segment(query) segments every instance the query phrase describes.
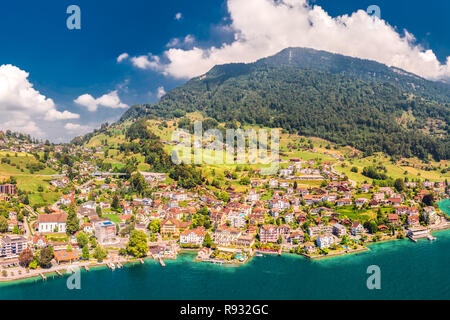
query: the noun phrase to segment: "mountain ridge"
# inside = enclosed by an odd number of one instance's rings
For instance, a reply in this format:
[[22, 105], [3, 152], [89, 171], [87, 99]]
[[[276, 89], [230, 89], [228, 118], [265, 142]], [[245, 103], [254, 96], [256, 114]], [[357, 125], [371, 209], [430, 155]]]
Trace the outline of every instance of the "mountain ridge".
[[[271, 127], [279, 127], [304, 135], [315, 136], [349, 145], [370, 153], [382, 151], [391, 155], [414, 156], [424, 159], [431, 155], [437, 160], [450, 158], [450, 147], [448, 134], [450, 118], [450, 86], [444, 83], [430, 81], [398, 68], [390, 67], [374, 61], [360, 59], [307, 48], [287, 48], [275, 55], [248, 64], [240, 63], [217, 65], [204, 75], [191, 79], [183, 85], [171, 90], [157, 103], [132, 106], [122, 117], [120, 121], [148, 116], [181, 117], [188, 112], [199, 111], [221, 122], [237, 121]], [[401, 125], [396, 122], [406, 114], [411, 114], [410, 119]]]

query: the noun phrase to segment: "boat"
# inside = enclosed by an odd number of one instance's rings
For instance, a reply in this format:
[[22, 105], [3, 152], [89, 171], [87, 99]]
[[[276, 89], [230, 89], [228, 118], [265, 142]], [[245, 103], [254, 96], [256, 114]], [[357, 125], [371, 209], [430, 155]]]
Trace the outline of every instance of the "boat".
[[262, 257], [264, 255], [260, 253], [256, 253], [257, 258], [258, 257]]
[[433, 236], [432, 236], [430, 233], [427, 237], [428, 240], [432, 241], [437, 239], [437, 238]]

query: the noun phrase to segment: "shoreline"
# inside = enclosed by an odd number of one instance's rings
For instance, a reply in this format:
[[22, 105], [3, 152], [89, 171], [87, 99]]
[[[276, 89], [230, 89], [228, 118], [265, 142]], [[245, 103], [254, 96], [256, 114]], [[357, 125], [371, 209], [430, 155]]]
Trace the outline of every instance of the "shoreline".
[[[0, 284], [16, 284], [22, 281], [39, 280], [47, 281], [41, 278], [41, 274], [45, 276], [54, 278], [56, 276], [61, 277], [68, 276], [67, 270], [71, 267], [76, 266], [83, 270], [86, 265], [90, 269], [94, 270], [97, 269], [108, 268], [108, 263], [112, 263], [117, 264], [119, 261], [123, 266], [127, 265], [138, 264], [150, 260], [157, 262], [150, 254], [149, 256], [139, 259], [121, 259], [113, 261], [107, 260], [100, 262], [95, 262], [85, 263], [78, 265], [63, 265], [58, 268], [47, 271], [43, 269], [36, 269], [41, 272], [33, 272], [32, 274], [24, 273], [11, 279], [0, 278]], [[375, 242], [366, 243], [366, 247], [354, 250], [350, 252], [342, 252], [333, 254], [314, 256], [310, 256], [306, 254], [299, 254], [284, 252], [281, 254], [269, 252], [258, 252], [264, 255], [265, 254], [272, 256], [278, 255], [279, 256], [288, 255], [301, 256], [312, 261], [316, 260], [320, 260], [349, 255], [370, 251], [370, 246], [390, 242], [401, 240], [408, 240], [408, 238], [402, 239], [388, 239]], [[243, 263], [225, 263], [221, 266], [236, 267], [242, 266], [250, 262], [257, 255], [253, 255]], [[450, 225], [445, 228], [436, 230], [430, 230], [430, 234], [436, 232], [450, 231]], [[180, 253], [188, 253], [192, 254], [199, 249], [192, 249], [190, 250], [180, 250]], [[191, 262], [198, 262], [211, 263], [211, 262], [193, 259]], [[61, 276], [57, 275], [57, 271], [61, 272]], [[166, 259], [175, 261], [178, 259]]]

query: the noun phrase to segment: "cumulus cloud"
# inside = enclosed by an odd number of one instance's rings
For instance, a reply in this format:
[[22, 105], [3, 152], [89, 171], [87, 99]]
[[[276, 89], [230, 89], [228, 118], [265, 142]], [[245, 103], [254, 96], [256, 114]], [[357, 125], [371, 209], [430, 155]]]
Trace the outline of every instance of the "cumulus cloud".
[[121, 102], [120, 98], [119, 98], [117, 90], [114, 90], [109, 93], [104, 95], [99, 98], [95, 98], [89, 94], [85, 94], [80, 96], [73, 101], [77, 104], [87, 108], [91, 112], [95, 112], [100, 106], [115, 109], [128, 108], [129, 106]]
[[118, 56], [117, 61], [119, 63], [120, 63], [125, 60], [129, 58], [129, 54], [127, 53], [122, 53], [122, 54]]
[[140, 69], [150, 69], [159, 71], [161, 68], [160, 60], [158, 56], [153, 56], [150, 52], [150, 54], [131, 58], [132, 64], [136, 67]]
[[181, 12], [177, 12], [179, 13], [176, 13], [175, 17], [173, 18], [178, 21], [182, 19], [183, 16]]
[[161, 87], [158, 87], [157, 92], [157, 96], [159, 99], [165, 95], [166, 93], [166, 92], [163, 86], [159, 86]]
[[83, 134], [88, 132], [93, 129], [89, 126], [83, 125], [72, 123], [68, 123], [63, 127], [71, 134]]
[[0, 120], [0, 128], [13, 130], [38, 136], [43, 136], [45, 132], [35, 123], [43, 121], [49, 121], [73, 119], [79, 118], [79, 115], [68, 111], [58, 111], [53, 100], [44, 96], [40, 92], [33, 88], [33, 84], [28, 81], [29, 73], [13, 65], [0, 65], [0, 113], [2, 116]]
[[400, 33], [385, 21], [369, 15], [366, 11], [360, 10], [350, 15], [344, 15], [333, 18], [318, 5], [312, 5], [306, 0], [227, 0], [231, 23], [224, 27], [234, 32], [234, 41], [217, 47], [201, 48], [195, 46], [189, 49], [172, 48], [163, 53], [165, 64], [157, 57], [152, 56], [150, 61], [147, 56], [137, 58], [135, 66], [144, 69], [151, 69], [176, 78], [189, 78], [202, 75], [215, 65], [233, 62], [253, 62], [261, 58], [272, 55], [288, 47], [307, 47], [380, 62], [387, 65], [401, 68], [429, 79], [439, 79], [450, 78], [450, 56], [445, 64], [441, 64], [432, 50], [424, 50], [422, 46], [416, 44], [414, 36], [406, 31]]
[[186, 37], [182, 38], [174, 38], [169, 41], [169, 43], [167, 43], [166, 47], [172, 48], [173, 47], [185, 47], [192, 46], [195, 42], [195, 37], [189, 34]]

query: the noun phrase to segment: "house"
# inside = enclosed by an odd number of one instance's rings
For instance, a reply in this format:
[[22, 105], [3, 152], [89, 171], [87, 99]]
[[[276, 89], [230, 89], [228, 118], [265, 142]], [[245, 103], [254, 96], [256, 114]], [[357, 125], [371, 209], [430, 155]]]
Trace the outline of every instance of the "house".
[[191, 229], [183, 231], [180, 236], [180, 244], [187, 244], [199, 246], [202, 246], [206, 233], [204, 227], [199, 227], [195, 229]]
[[408, 216], [406, 221], [407, 221], [408, 226], [418, 226], [420, 225], [419, 216], [415, 216], [411, 215], [409, 216]]
[[300, 229], [295, 230], [291, 231], [287, 238], [287, 241], [292, 244], [294, 244], [299, 243], [304, 241], [304, 232]]
[[0, 194], [13, 195], [17, 194], [16, 193], [16, 186], [12, 184], [4, 184], [0, 185]]
[[324, 234], [326, 235], [321, 235], [317, 237], [316, 243], [318, 247], [322, 249], [327, 248], [331, 247], [330, 246], [338, 241], [338, 238], [335, 236], [331, 234]]
[[81, 228], [85, 233], [92, 234], [94, 231], [94, 229], [91, 223], [87, 222], [88, 223], [84, 223], [81, 227]]
[[58, 213], [60, 214], [39, 214], [37, 220], [38, 229], [37, 231], [41, 233], [64, 233], [66, 232], [66, 228], [67, 214], [63, 213]]
[[389, 204], [394, 205], [400, 205], [402, 203], [402, 199], [399, 197], [390, 197], [388, 200]]
[[338, 199], [336, 202], [336, 204], [337, 206], [352, 205], [352, 199], [348, 198], [344, 198], [342, 199]]
[[250, 234], [241, 234], [233, 243], [234, 245], [247, 248], [251, 247], [254, 244], [255, 240], [254, 236], [253, 236]]
[[399, 222], [399, 218], [397, 214], [388, 214], [388, 217], [389, 223], [393, 224], [397, 224]]
[[355, 236], [359, 236], [364, 232], [364, 228], [363, 225], [358, 222], [356, 222], [352, 225], [351, 230], [351, 234]]
[[362, 184], [360, 187], [361, 191], [364, 193], [369, 193], [370, 191], [373, 187], [371, 184]]
[[340, 237], [341, 237], [347, 234], [347, 228], [344, 226], [338, 223], [335, 223], [333, 226], [332, 233], [337, 236]]
[[34, 235], [32, 240], [33, 246], [35, 246], [37, 248], [43, 248], [47, 246], [48, 244], [46, 237], [38, 235]]
[[285, 199], [271, 199], [270, 202], [270, 208], [278, 209], [279, 210], [283, 210], [288, 209], [290, 208], [290, 204], [289, 200]]

